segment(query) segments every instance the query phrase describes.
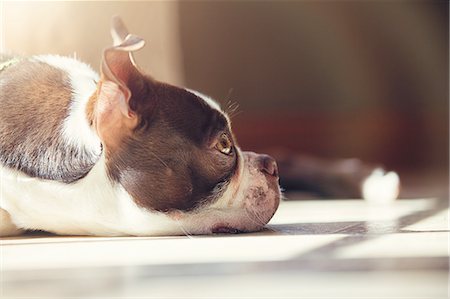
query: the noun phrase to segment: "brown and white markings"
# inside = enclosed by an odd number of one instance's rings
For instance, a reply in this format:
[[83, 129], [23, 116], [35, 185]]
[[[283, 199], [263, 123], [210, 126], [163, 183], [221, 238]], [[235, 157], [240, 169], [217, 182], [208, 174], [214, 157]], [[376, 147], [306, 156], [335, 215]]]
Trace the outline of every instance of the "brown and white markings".
[[0, 235], [16, 234], [18, 229], [37, 229], [63, 234], [112, 235], [150, 235], [197, 234], [259, 230], [269, 221], [278, 207], [280, 196], [277, 165], [271, 157], [241, 151], [232, 133], [229, 118], [214, 101], [199, 93], [160, 82], [145, 74], [136, 66], [131, 53], [143, 47], [144, 41], [139, 37], [129, 34], [119, 18], [114, 18], [113, 25], [114, 46], [104, 50], [100, 77], [85, 64], [71, 58], [56, 56], [39, 56], [22, 59], [0, 71], [0, 127], [1, 215], [3, 220], [0, 229]]

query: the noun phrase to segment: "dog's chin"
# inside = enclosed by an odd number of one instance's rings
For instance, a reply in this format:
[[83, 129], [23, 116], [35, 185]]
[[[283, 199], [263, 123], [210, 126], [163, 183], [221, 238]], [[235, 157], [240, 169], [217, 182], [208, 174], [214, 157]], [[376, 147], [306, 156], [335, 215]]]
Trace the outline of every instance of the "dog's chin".
[[250, 152], [244, 152], [244, 170], [242, 175], [241, 200], [246, 217], [238, 218], [238, 227], [242, 231], [248, 232], [261, 230], [270, 220], [275, 213], [279, 205], [281, 196], [280, 189], [278, 182], [278, 175], [270, 175], [260, 170], [258, 166], [258, 156], [260, 155]]
[[[213, 220], [205, 232], [203, 229], [201, 233], [211, 233], [215, 234], [220, 233], [232, 233], [254, 232], [262, 230], [274, 215], [278, 207], [280, 199], [280, 192], [278, 187], [274, 188], [265, 186], [266, 187], [254, 186], [248, 190], [246, 197], [246, 201], [243, 208], [230, 210], [228, 214]], [[262, 196], [255, 197], [255, 195], [260, 193], [264, 188], [266, 193]]]
[[179, 219], [186, 232], [184, 233], [195, 234], [230, 233], [253, 232], [262, 230], [274, 215], [280, 203], [281, 194], [277, 175], [270, 175], [261, 171], [257, 165], [258, 154], [247, 152], [243, 152], [243, 168], [237, 179], [231, 182], [223, 196], [217, 200], [214, 204], [202, 208], [196, 211], [192, 214], [185, 214]]

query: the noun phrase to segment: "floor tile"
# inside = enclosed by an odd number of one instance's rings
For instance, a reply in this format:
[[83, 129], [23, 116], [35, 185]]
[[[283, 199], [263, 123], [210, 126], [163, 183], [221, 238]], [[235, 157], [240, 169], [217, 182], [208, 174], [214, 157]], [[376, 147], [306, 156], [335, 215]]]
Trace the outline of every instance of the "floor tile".
[[34, 297], [47, 298], [268, 298], [448, 298], [449, 245], [448, 212], [446, 204], [441, 201], [425, 199], [401, 200], [385, 205], [373, 205], [361, 200], [293, 201], [283, 202], [279, 210], [265, 230], [256, 233], [232, 235], [161, 237], [130, 237], [108, 238], [70, 236], [59, 236], [43, 233], [35, 233], [13, 238], [0, 239], [0, 294], [2, 298]]

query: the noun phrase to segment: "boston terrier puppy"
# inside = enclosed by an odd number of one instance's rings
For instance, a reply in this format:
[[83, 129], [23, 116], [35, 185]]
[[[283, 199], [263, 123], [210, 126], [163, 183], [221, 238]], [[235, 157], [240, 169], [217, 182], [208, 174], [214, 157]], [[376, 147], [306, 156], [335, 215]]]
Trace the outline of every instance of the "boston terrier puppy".
[[139, 236], [248, 232], [260, 230], [273, 216], [279, 204], [280, 192], [276, 162], [271, 156], [241, 151], [233, 135], [229, 117], [216, 102], [198, 92], [157, 81], [139, 68], [133, 58], [133, 53], [144, 46], [144, 39], [129, 33], [119, 17], [114, 17], [112, 26], [113, 46], [104, 50], [99, 75], [87, 65], [72, 58], [48, 55], [25, 58], [1, 56], [0, 64], [0, 236], [8, 236], [18, 234], [26, 230], [40, 230], [61, 234], [112, 236], [132, 235]]

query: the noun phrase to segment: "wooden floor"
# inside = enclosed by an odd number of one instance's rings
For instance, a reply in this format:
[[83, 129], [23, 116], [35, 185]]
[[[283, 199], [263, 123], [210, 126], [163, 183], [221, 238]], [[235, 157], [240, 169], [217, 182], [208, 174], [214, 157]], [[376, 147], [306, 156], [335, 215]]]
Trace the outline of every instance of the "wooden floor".
[[400, 298], [448, 298], [449, 238], [448, 208], [446, 201], [431, 199], [400, 200], [386, 205], [371, 205], [361, 200], [287, 201], [282, 203], [279, 210], [265, 231], [250, 234], [205, 236], [100, 238], [88, 237], [61, 237], [43, 234], [32, 234], [16, 238], [1, 239], [1, 298], [167, 298]]

